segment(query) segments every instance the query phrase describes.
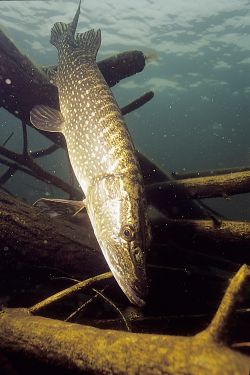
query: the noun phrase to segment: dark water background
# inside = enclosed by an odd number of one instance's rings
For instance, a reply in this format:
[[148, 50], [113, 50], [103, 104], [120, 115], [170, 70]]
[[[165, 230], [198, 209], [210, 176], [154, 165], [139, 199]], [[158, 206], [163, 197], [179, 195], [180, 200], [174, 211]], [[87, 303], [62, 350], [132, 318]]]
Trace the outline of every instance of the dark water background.
[[[156, 94], [152, 101], [138, 110], [126, 116], [126, 121], [131, 132], [136, 147], [162, 167], [169, 171], [188, 171], [240, 166], [249, 166], [250, 159], [250, 1], [242, 0], [212, 0], [208, 2], [195, 0], [140, 0], [136, 1], [102, 0], [86, 0], [83, 4], [77, 32], [82, 32], [92, 28], [102, 28], [102, 43], [98, 56], [98, 60], [126, 50], [137, 49], [149, 54], [158, 54], [142, 73], [122, 81], [113, 90], [120, 105], [125, 105], [148, 90], [153, 90]], [[57, 63], [56, 49], [49, 42], [51, 28], [56, 21], [70, 22], [78, 5], [78, 1], [0, 1], [0, 26], [22, 51], [38, 64], [48, 65]], [[41, 197], [47, 196], [64, 197], [62, 192], [20, 173], [16, 173], [4, 187], [20, 197], [32, 202]], [[250, 219], [250, 195], [233, 196], [230, 200], [220, 199], [206, 201], [216, 208], [233, 219]], [[21, 122], [1, 108], [0, 113], [0, 143], [4, 141], [13, 129], [14, 135], [8, 143], [8, 148], [21, 152], [22, 146]], [[67, 178], [68, 172], [65, 168], [65, 157], [62, 151], [58, 151], [52, 156], [40, 160], [41, 165], [62, 178]], [[29, 149], [33, 151], [49, 144], [49, 141], [29, 128]], [[0, 176], [6, 168], [0, 165]]]

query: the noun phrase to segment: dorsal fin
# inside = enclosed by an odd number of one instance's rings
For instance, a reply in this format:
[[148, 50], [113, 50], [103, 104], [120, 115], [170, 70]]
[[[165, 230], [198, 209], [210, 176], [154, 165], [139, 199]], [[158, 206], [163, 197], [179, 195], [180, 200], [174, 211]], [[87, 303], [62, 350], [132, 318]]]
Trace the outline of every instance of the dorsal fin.
[[78, 8], [74, 17], [73, 21], [69, 24], [68, 25], [68, 33], [70, 33], [73, 37], [75, 34], [79, 18], [80, 13], [81, 1], [81, 0], [79, 2]]
[[76, 30], [80, 13], [81, 1], [81, 0], [79, 2], [79, 4], [76, 13], [72, 22], [68, 24], [61, 22], [59, 22], [55, 23], [51, 30], [51, 36], [50, 43], [54, 45], [57, 49], [59, 49], [63, 42], [68, 39], [69, 41], [74, 42], [74, 37]]

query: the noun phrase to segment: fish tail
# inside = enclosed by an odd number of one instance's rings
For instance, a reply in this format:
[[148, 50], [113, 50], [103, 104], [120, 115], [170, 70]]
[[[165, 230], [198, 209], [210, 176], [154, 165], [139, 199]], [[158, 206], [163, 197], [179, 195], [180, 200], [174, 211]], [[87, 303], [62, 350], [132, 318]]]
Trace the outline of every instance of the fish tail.
[[101, 43], [101, 31], [100, 29], [96, 30], [92, 29], [84, 33], [77, 33], [75, 37], [75, 46], [79, 48], [80, 48], [82, 54], [91, 57], [95, 59]]
[[92, 29], [84, 33], [77, 33], [75, 34], [77, 26], [80, 13], [81, 0], [80, 0], [79, 5], [73, 20], [71, 23], [67, 24], [60, 22], [55, 23], [51, 31], [51, 37], [50, 41], [58, 50], [64, 42], [68, 42], [71, 45], [81, 50], [81, 54], [89, 57], [95, 59], [101, 43], [101, 33], [100, 29], [96, 30]]
[[51, 30], [51, 36], [50, 43], [54, 45], [58, 50], [66, 38], [68, 34], [68, 27], [70, 26], [62, 22], [56, 22]]

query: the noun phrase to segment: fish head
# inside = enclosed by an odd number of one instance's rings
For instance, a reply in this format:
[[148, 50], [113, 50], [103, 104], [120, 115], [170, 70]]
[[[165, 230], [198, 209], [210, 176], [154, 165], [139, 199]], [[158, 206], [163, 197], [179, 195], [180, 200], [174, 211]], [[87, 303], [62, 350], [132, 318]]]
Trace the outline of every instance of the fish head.
[[146, 255], [150, 239], [150, 234], [146, 211], [146, 204], [141, 184], [138, 183], [138, 179], [132, 177], [128, 178], [121, 175], [105, 175], [107, 176], [98, 177], [89, 189], [87, 195], [87, 207], [89, 216], [93, 226], [96, 237], [106, 260], [116, 280], [125, 294], [132, 303], [140, 306], [144, 305], [148, 290], [146, 272]]

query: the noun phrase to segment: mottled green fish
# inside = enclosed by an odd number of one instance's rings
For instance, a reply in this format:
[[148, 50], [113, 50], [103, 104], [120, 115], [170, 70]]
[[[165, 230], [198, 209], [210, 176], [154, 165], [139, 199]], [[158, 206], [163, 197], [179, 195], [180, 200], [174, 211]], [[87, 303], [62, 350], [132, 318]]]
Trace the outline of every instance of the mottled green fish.
[[97, 239], [107, 262], [114, 276], [121, 288], [132, 303], [139, 305], [144, 305], [147, 289], [146, 270], [145, 263], [146, 251], [149, 245], [149, 228], [146, 215], [146, 204], [142, 176], [135, 153], [134, 147], [127, 128], [115, 99], [97, 66], [96, 55], [101, 43], [101, 30], [91, 30], [82, 34], [75, 33], [80, 12], [80, 3], [74, 19], [71, 24], [56, 23], [51, 30], [51, 42], [58, 50], [58, 69], [55, 79], [59, 92], [60, 112], [54, 109], [43, 105], [37, 106], [31, 111], [31, 121], [34, 126], [40, 129], [53, 132], [62, 132], [65, 137], [72, 167], [86, 197], [85, 201], [80, 204], [85, 204]]

